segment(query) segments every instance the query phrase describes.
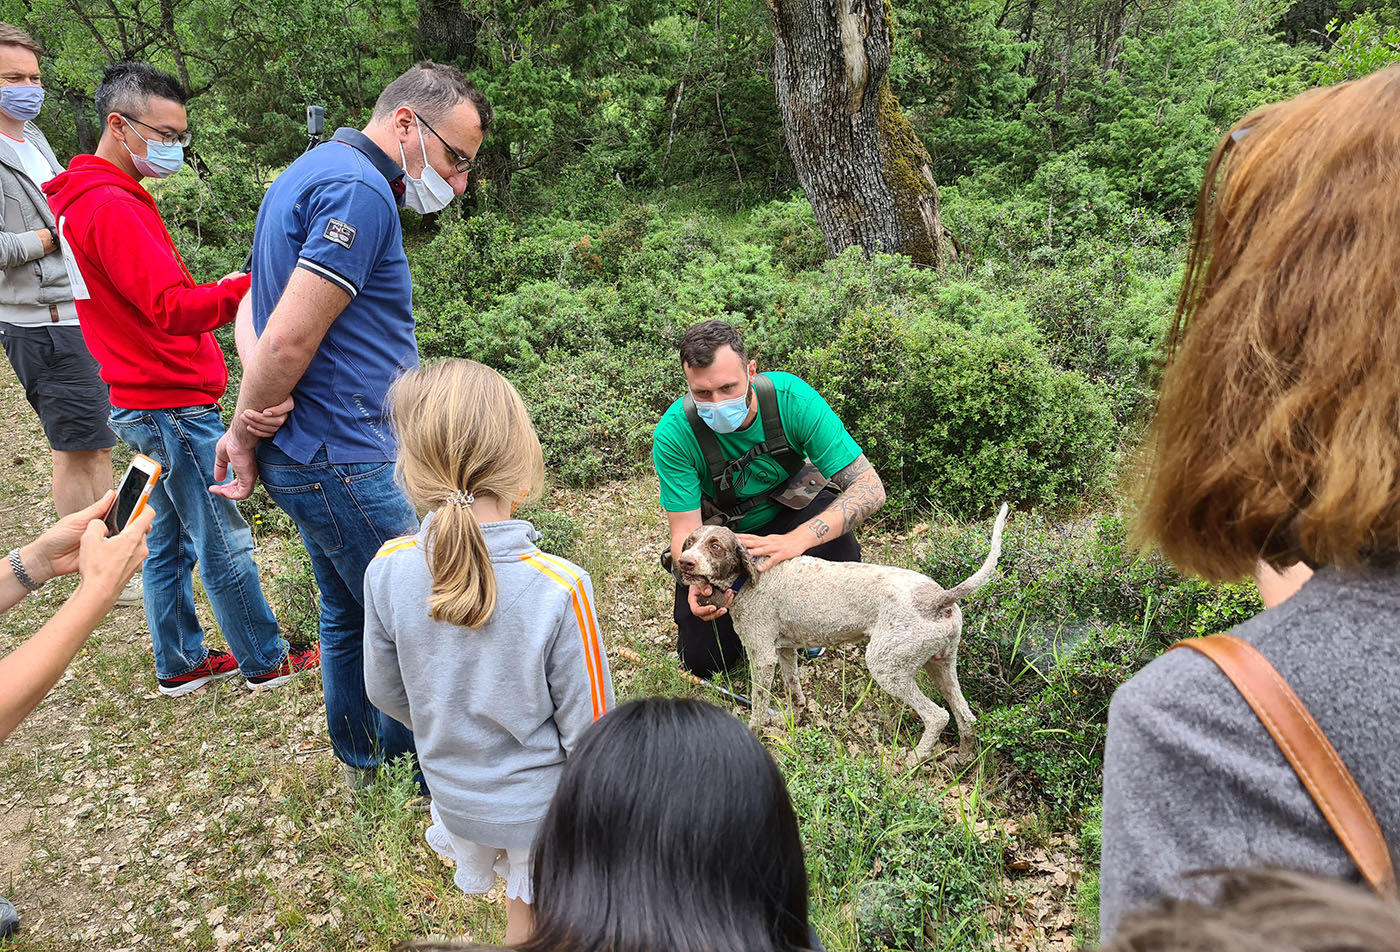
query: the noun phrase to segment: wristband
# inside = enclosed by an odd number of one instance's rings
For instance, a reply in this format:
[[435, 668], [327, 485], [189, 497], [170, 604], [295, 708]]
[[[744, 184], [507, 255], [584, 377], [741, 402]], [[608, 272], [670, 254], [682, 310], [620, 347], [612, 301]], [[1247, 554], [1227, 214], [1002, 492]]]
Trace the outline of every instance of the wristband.
[[37, 591], [43, 583], [36, 583], [28, 574], [23, 564], [19, 548], [14, 548], [9, 553], [9, 562], [15, 577], [28, 591]]

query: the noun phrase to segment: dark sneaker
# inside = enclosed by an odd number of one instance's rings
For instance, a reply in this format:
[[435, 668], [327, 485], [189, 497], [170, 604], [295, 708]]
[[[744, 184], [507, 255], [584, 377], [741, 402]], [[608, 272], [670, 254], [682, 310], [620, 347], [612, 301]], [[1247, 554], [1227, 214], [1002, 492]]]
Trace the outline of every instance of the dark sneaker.
[[802, 654], [805, 659], [810, 660], [822, 657], [827, 651], [826, 647], [810, 647], [802, 649]]
[[320, 655], [319, 644], [300, 645], [292, 644], [289, 648], [289, 653], [280, 667], [264, 674], [246, 678], [248, 688], [252, 690], [276, 688], [288, 682], [297, 673], [318, 668], [320, 664]]
[[161, 694], [172, 697], [179, 697], [192, 692], [212, 681], [224, 679], [238, 673], [238, 665], [229, 651], [211, 650], [202, 664], [188, 673], [169, 679], [159, 679], [159, 690]]
[[13, 905], [6, 899], [0, 897], [0, 938], [5, 938], [17, 932], [20, 924], [18, 915]]

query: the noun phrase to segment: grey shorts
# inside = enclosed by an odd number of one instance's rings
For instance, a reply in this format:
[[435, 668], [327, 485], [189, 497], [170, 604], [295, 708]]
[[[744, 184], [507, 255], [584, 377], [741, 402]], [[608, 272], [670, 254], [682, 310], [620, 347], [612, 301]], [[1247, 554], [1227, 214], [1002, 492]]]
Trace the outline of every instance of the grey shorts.
[[83, 451], [109, 448], [115, 445], [115, 437], [108, 425], [110, 409], [108, 386], [100, 379], [98, 365], [87, 349], [79, 325], [16, 325], [0, 322], [0, 340], [29, 402], [37, 412], [51, 449], [58, 451]]

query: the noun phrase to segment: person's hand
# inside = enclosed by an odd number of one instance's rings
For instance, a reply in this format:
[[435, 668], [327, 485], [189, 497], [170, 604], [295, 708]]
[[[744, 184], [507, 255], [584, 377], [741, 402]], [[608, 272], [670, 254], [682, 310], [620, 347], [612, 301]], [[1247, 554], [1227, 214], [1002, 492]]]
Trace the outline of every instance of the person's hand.
[[292, 397], [288, 396], [286, 400], [274, 407], [260, 411], [249, 409], [240, 414], [240, 419], [246, 429], [254, 436], [260, 439], [271, 438], [286, 421], [295, 404]]
[[41, 584], [53, 578], [71, 573], [79, 567], [79, 548], [82, 537], [90, 522], [103, 519], [115, 499], [116, 491], [109, 490], [103, 497], [84, 509], [60, 519], [33, 542], [21, 549], [20, 555], [26, 571], [35, 582]]
[[795, 533], [761, 536], [744, 533], [736, 535], [738, 542], [745, 546], [754, 560], [758, 572], [762, 573], [780, 563], [804, 554], [809, 546], [799, 533], [808, 531], [800, 527]]
[[154, 510], [148, 505], [115, 537], [106, 538], [107, 527], [101, 519], [93, 519], [87, 524], [81, 537], [77, 558], [77, 566], [81, 579], [75, 598], [81, 596], [94, 598], [110, 609], [147, 554], [147, 536], [155, 516]]
[[44, 254], [51, 254], [59, 248], [53, 232], [46, 228], [35, 230], [34, 234], [40, 237], [42, 247]]
[[220, 279], [220, 282], [232, 279], [243, 277], [248, 273], [241, 270], [236, 270], [227, 274]]
[[725, 591], [725, 605], [721, 607], [707, 604], [702, 604], [697, 600], [702, 597], [709, 597], [714, 591], [709, 584], [689, 586], [688, 597], [689, 608], [696, 617], [704, 621], [712, 621], [728, 612], [728, 607], [733, 603], [734, 595], [733, 591]]
[[[221, 437], [216, 446], [213, 476], [218, 483], [209, 487], [210, 493], [237, 501], [249, 498], [256, 485], [258, 471], [255, 453], [257, 439], [240, 438], [240, 432], [248, 432], [234, 421], [234, 425]], [[235, 477], [232, 482], [224, 483], [232, 466]]]

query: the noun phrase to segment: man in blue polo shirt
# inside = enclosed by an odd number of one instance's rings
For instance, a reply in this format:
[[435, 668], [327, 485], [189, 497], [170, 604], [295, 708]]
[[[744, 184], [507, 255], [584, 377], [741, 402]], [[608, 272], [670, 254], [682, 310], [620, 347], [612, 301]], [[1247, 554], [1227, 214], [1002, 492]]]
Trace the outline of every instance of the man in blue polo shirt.
[[[385, 88], [364, 131], [339, 128], [331, 141], [303, 155], [273, 182], [260, 208], [254, 234], [251, 301], [256, 344], [250, 347], [233, 422], [220, 443], [215, 477], [223, 479], [231, 463], [237, 479], [210, 490], [239, 500], [250, 495], [259, 474], [273, 500], [294, 519], [309, 553], [321, 596], [320, 630], [324, 694], [331, 742], [353, 790], [368, 784], [379, 766], [413, 749], [411, 733], [368, 703], [363, 678], [363, 578], [366, 567], [384, 541], [417, 530], [416, 513], [393, 480], [396, 443], [387, 422], [386, 393], [395, 376], [418, 365], [408, 262], [403, 249], [398, 209], [402, 203], [422, 213], [436, 212], [465, 190], [469, 169], [493, 114], [490, 104], [456, 69], [423, 61]], [[277, 434], [261, 443], [246, 423], [248, 408], [276, 405], [290, 394], [296, 406]]]

